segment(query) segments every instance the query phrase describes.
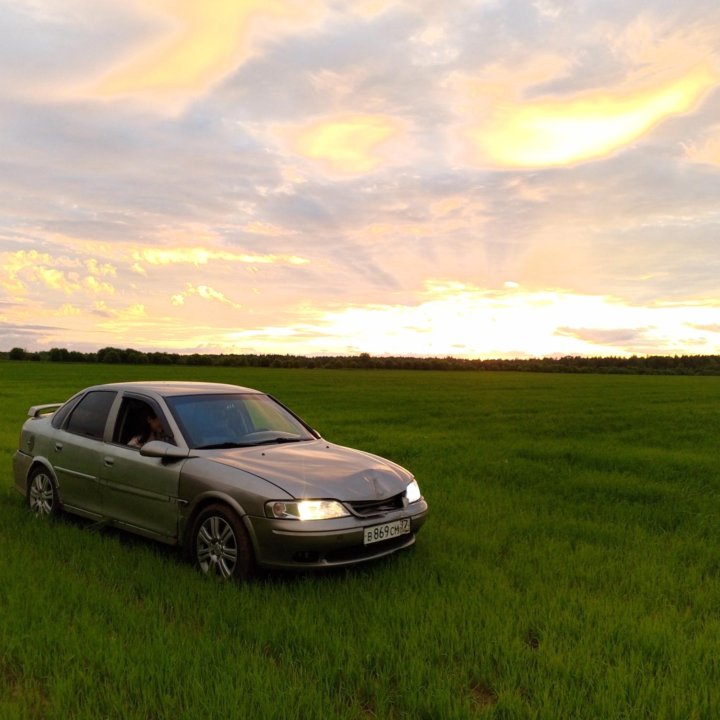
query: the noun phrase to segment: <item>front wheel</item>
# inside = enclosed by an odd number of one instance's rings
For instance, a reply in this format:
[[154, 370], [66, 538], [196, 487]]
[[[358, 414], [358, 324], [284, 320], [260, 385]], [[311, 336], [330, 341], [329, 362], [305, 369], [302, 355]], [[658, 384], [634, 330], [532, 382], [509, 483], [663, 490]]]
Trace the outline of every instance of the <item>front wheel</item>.
[[249, 537], [236, 513], [223, 504], [213, 504], [202, 510], [195, 520], [190, 538], [190, 553], [193, 564], [205, 575], [217, 576], [225, 579], [246, 580], [254, 576], [255, 566], [253, 553]]
[[45, 517], [49, 517], [56, 516], [60, 511], [59, 502], [56, 488], [52, 478], [46, 469], [42, 468], [36, 468], [31, 474], [28, 481], [28, 493], [27, 497], [30, 510], [38, 516]]

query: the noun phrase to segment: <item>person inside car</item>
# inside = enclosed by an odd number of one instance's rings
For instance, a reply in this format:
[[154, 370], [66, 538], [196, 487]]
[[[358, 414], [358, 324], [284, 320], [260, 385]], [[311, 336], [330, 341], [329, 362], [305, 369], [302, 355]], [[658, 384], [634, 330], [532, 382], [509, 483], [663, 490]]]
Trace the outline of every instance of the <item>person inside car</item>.
[[168, 439], [164, 432], [161, 420], [153, 413], [149, 413], [146, 418], [147, 428], [143, 433], [136, 435], [129, 440], [128, 446], [133, 447], [139, 447], [152, 440], [166, 440]]

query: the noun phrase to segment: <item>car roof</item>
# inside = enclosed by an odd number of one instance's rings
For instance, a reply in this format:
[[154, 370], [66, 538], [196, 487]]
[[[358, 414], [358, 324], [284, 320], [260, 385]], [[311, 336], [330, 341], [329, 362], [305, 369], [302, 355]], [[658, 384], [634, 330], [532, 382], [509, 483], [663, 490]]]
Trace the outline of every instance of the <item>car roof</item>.
[[207, 382], [185, 381], [155, 381], [139, 381], [110, 383], [94, 386], [87, 390], [102, 390], [135, 391], [153, 394], [163, 397], [198, 394], [197, 395], [239, 393], [262, 394], [262, 392], [251, 388], [230, 384]]

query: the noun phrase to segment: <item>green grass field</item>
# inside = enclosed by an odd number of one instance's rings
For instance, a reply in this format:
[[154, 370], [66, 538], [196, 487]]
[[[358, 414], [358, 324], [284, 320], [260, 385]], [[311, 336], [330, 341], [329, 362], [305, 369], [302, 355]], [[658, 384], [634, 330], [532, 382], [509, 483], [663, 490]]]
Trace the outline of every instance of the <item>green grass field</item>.
[[[0, 718], [298, 718], [367, 718], [708, 719], [720, 717], [720, 475], [717, 450], [720, 407], [720, 378], [603, 376], [377, 371], [324, 371], [80, 365], [0, 362]], [[82, 521], [43, 522], [31, 516], [12, 487], [11, 458], [26, 410], [32, 404], [63, 400], [75, 391], [95, 382], [163, 377], [235, 382], [272, 392], [333, 441], [385, 455], [413, 470], [430, 505], [430, 517], [413, 550], [349, 571], [299, 576], [279, 574], [248, 585], [224, 585], [198, 575], [170, 549], [111, 530], [93, 531]]]

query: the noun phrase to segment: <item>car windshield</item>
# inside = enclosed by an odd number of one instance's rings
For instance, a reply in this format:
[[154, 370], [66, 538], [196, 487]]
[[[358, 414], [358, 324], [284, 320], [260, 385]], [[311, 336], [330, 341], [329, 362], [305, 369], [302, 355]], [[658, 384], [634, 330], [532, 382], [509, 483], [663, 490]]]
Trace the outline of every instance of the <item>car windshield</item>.
[[313, 440], [314, 436], [306, 426], [275, 400], [265, 394], [245, 393], [219, 394], [176, 396], [167, 398], [167, 402], [191, 449], [214, 449]]

